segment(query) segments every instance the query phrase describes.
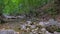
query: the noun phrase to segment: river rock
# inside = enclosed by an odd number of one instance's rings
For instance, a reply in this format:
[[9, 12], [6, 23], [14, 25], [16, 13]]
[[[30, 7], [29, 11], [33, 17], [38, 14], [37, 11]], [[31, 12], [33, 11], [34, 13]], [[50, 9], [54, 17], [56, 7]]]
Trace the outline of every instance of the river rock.
[[0, 34], [17, 34], [15, 31], [10, 29], [11, 30], [0, 30]]

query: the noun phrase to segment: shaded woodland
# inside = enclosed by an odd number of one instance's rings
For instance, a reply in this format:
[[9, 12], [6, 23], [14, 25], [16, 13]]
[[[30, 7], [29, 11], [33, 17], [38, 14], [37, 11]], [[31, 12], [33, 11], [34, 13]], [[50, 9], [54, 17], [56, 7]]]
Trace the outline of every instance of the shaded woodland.
[[[0, 0], [0, 21], [3, 22], [5, 21], [3, 20], [5, 17], [5, 15], [9, 16], [7, 15], [12, 16], [25, 15], [26, 18], [33, 18], [33, 17], [45, 19], [53, 18], [57, 18], [55, 17], [60, 15], [60, 8], [59, 10], [60, 6], [59, 3], [60, 5], [60, 0]], [[14, 17], [13, 16], [13, 18], [14, 18]]]

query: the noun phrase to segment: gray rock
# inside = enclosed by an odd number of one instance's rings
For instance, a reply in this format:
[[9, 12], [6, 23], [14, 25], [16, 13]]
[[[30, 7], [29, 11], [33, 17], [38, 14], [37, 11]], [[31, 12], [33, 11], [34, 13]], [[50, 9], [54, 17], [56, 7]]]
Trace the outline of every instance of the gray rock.
[[57, 21], [53, 20], [55, 19], [50, 19], [49, 21], [49, 25], [57, 25]]
[[27, 21], [27, 24], [31, 24], [32, 22], [31, 21]]
[[54, 32], [54, 34], [60, 34], [60, 32]]
[[0, 34], [17, 34], [13, 32], [16, 32], [13, 30], [2, 30], [1, 29]]
[[31, 31], [30, 34], [33, 34]]
[[36, 28], [36, 25], [31, 25], [31, 28]]
[[47, 30], [45, 34], [52, 34], [49, 32]]
[[45, 26], [44, 22], [39, 22], [39, 25], [44, 26]]
[[21, 29], [23, 30], [24, 29], [25, 31], [26, 27], [25, 25], [21, 25]]

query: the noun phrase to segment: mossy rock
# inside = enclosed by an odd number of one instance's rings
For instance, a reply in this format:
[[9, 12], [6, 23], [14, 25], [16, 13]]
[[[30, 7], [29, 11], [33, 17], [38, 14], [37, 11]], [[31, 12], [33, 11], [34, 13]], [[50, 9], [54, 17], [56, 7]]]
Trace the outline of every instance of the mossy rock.
[[55, 31], [60, 32], [60, 28]]
[[59, 28], [57, 26], [53, 25], [46, 27], [46, 30], [50, 32], [50, 33], [54, 33], [54, 31], [55, 31]]

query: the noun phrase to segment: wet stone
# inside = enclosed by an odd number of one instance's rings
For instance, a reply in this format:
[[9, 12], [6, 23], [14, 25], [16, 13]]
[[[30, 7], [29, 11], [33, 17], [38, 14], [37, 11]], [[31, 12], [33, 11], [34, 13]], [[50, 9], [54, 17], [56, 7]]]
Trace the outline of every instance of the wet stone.
[[1, 29], [0, 34], [18, 34], [13, 30], [2, 30]]

